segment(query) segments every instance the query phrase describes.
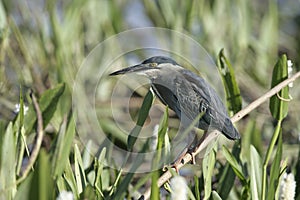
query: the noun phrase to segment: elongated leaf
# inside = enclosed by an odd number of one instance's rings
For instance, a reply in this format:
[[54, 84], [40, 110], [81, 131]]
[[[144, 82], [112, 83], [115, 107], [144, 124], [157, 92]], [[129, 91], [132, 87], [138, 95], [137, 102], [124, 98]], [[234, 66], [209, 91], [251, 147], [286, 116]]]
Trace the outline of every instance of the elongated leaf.
[[[24, 110], [24, 104], [23, 91], [21, 85], [20, 87], [19, 102], [20, 110], [17, 117], [16, 122], [14, 125], [14, 130], [17, 130], [17, 146], [18, 150], [17, 157], [17, 162], [16, 172], [18, 175], [21, 169], [23, 159], [25, 150], [26, 141], [24, 137], [25, 137], [24, 120], [25, 111]], [[27, 149], [27, 146], [26, 147]]]
[[212, 182], [213, 172], [216, 160], [216, 158], [215, 151], [210, 151], [209, 154], [204, 157], [202, 165], [203, 170], [204, 182], [204, 199], [209, 199], [211, 195], [212, 189]]
[[48, 156], [44, 149], [41, 149], [38, 159], [38, 165], [37, 170], [34, 171], [34, 176], [31, 184], [30, 195], [29, 193], [30, 197], [29, 199], [37, 199], [44, 200], [53, 199], [54, 197], [54, 189], [53, 191], [54, 186], [54, 182], [51, 176], [50, 164], [49, 159], [49, 154]]
[[98, 195], [98, 197], [102, 197], [104, 196], [102, 190], [103, 190], [101, 182], [101, 175], [103, 170], [105, 159], [106, 152], [106, 148], [103, 148], [100, 154], [98, 160], [97, 158], [96, 163], [95, 172], [96, 172], [94, 185], [96, 189], [96, 191]]
[[3, 3], [1, 0], [0, 5], [0, 20], [1, 18], [0, 23], [0, 39], [3, 40], [4, 34], [4, 32], [7, 27], [7, 14], [3, 5]]
[[[270, 102], [269, 107], [273, 117], [278, 120], [281, 120], [287, 116], [288, 110], [288, 102], [281, 99], [279, 98], [288, 99], [289, 99], [289, 90], [288, 86], [286, 86], [279, 92], [275, 95], [270, 98]], [[284, 80], [288, 78], [288, 74], [287, 59], [286, 55], [282, 55], [274, 67], [272, 77], [272, 81], [271, 86], [272, 88]]]
[[[30, 198], [29, 191], [30, 193], [31, 184], [32, 186], [33, 173], [30, 173], [26, 178], [18, 187], [18, 189], [14, 198], [14, 200], [31, 200]], [[1, 199], [6, 199], [1, 197], [1, 195], [5, 195], [4, 194], [0, 194], [0, 196]]]
[[166, 152], [162, 151], [162, 148], [165, 143], [166, 135], [167, 137], [168, 121], [168, 107], [166, 107], [166, 109], [162, 118], [159, 125], [157, 132], [153, 134], [157, 134], [158, 135], [153, 136], [157, 138], [157, 143], [152, 144], [154, 145], [156, 144], [155, 150], [156, 148], [156, 153], [152, 161], [152, 169], [156, 169], [153, 171], [151, 173], [151, 194], [150, 199], [152, 200], [159, 199], [159, 188], [157, 184], [157, 183], [159, 176], [159, 170], [155, 170], [158, 169], [159, 167], [160, 161], [164, 160], [163, 159], [162, 157], [166, 156]]
[[16, 140], [15, 135], [13, 131], [13, 128], [12, 123], [8, 123], [10, 124], [8, 125], [5, 133], [0, 133], [0, 145], [1, 143], [0, 150], [0, 189], [1, 193], [0, 197], [4, 199], [13, 199], [14, 194], [16, 191], [16, 183], [15, 185], [16, 179], [15, 168], [16, 156], [15, 158], [16, 152]]
[[[121, 182], [118, 186], [118, 188], [115, 193], [112, 197], [111, 199], [124, 199], [125, 193], [128, 188], [129, 185], [134, 175], [134, 173], [127, 173], [125, 177], [123, 178]], [[134, 163], [130, 169], [130, 172], [135, 172], [139, 166], [143, 163], [145, 158], [145, 154], [143, 153], [139, 154], [138, 154], [136, 158]], [[148, 147], [148, 143], [145, 143], [143, 146], [143, 150], [142, 148], [141, 152], [145, 152], [145, 151]]]
[[127, 146], [128, 150], [130, 151], [132, 150], [135, 143], [144, 123], [148, 116], [149, 111], [151, 107], [153, 99], [153, 96], [150, 90], [145, 97], [140, 110], [139, 113], [137, 123], [133, 130], [131, 132], [129, 136], [128, 135]]
[[[222, 172], [221, 178], [220, 178], [217, 190], [217, 192], [223, 199], [227, 199], [230, 192], [234, 184], [234, 181], [236, 176], [232, 168], [229, 163], [226, 163], [225, 167], [221, 170]], [[239, 156], [241, 150], [240, 145], [237, 141], [233, 147], [232, 152], [233, 156], [238, 157], [238, 154]]]
[[201, 199], [201, 195], [199, 194], [201, 194], [199, 180], [197, 176], [195, 175], [194, 175], [195, 189], [194, 187], [196, 199], [199, 200]]
[[86, 185], [86, 179], [83, 166], [82, 158], [80, 152], [80, 151], [77, 145], [75, 145], [74, 148], [74, 170], [76, 182], [78, 193], [79, 191], [79, 195], [83, 190], [83, 189]]
[[63, 171], [64, 166], [59, 166], [61, 162], [62, 163], [66, 163], [64, 162], [68, 160], [68, 156], [66, 160], [61, 160], [61, 155], [64, 151], [64, 135], [66, 134], [66, 130], [67, 122], [68, 121], [64, 120], [60, 127], [56, 141], [56, 146], [52, 160], [52, 168], [54, 172], [53, 174], [56, 178], [56, 176], [60, 176]]
[[[56, 143], [56, 146], [53, 158], [52, 164], [54, 173], [53, 174], [54, 177], [60, 177], [63, 172], [68, 160], [71, 149], [71, 148], [75, 134], [75, 123], [72, 117], [71, 119], [70, 117], [69, 124], [65, 124], [68, 122], [64, 122], [61, 126]], [[66, 125], [68, 126], [66, 129]]]
[[97, 199], [101, 200], [103, 198], [97, 198], [97, 194], [95, 190], [91, 185], [86, 185], [88, 186], [84, 187], [84, 191], [80, 194], [80, 199]]
[[275, 199], [275, 194], [279, 183], [280, 173], [280, 164], [282, 156], [282, 138], [281, 133], [279, 133], [278, 140], [276, 155], [273, 162], [272, 163], [270, 175], [269, 189], [267, 194], [267, 199]]
[[237, 84], [233, 68], [230, 63], [228, 59], [225, 57], [224, 53], [224, 49], [222, 49], [219, 54], [218, 61], [218, 66], [219, 72], [222, 76], [222, 80], [224, 85], [226, 94], [227, 104], [229, 110], [233, 111], [233, 113], [237, 113], [242, 107], [242, 101], [239, 88]]
[[158, 169], [159, 165], [160, 164], [164, 164], [167, 162], [164, 162], [170, 152], [170, 148], [169, 139], [167, 134], [168, 126], [168, 107], [166, 107], [164, 114], [160, 122], [160, 124], [157, 132], [158, 136], [157, 134], [158, 139], [156, 149], [157, 150], [154, 158], [152, 164], [153, 169]]
[[[297, 162], [295, 168], [296, 173], [295, 176], [295, 180], [300, 180], [300, 147], [298, 150]], [[298, 199], [300, 200], [300, 184], [296, 184], [296, 195], [294, 196], [298, 197], [295, 199], [299, 200]]]
[[157, 150], [159, 150], [164, 146], [165, 142], [165, 136], [167, 132], [168, 128], [168, 107], [166, 107], [164, 114], [160, 122], [158, 133], [158, 141]]
[[247, 182], [246, 178], [243, 173], [242, 168], [238, 163], [236, 159], [234, 157], [225, 146], [222, 147], [223, 153], [224, 155], [227, 161], [228, 161], [232, 168], [235, 173], [242, 182], [245, 183]]
[[265, 199], [267, 195], [267, 167], [271, 157], [271, 155], [273, 152], [274, 147], [279, 136], [281, 131], [281, 126], [282, 120], [278, 120], [278, 122], [275, 130], [271, 139], [271, 141], [268, 147], [266, 155], [264, 161], [263, 166], [262, 183], [262, 192], [261, 199]]
[[222, 200], [222, 199], [219, 194], [215, 191], [212, 191], [212, 199], [215, 200]]
[[250, 174], [251, 178], [250, 185], [252, 199], [258, 199], [261, 197], [261, 193], [262, 169], [262, 161], [259, 155], [254, 146], [250, 145]]
[[71, 189], [73, 194], [78, 198], [79, 196], [79, 194], [76, 183], [76, 179], [75, 179], [71, 165], [69, 160], [68, 158], [67, 164], [65, 168], [64, 178], [66, 181], [68, 185]]
[[[65, 88], [65, 84], [60, 84], [55, 87], [55, 88], [48, 90], [42, 94], [42, 95], [39, 100], [39, 105], [42, 112], [43, 118], [43, 124], [45, 128], [47, 124], [48, 124], [54, 113], [56, 109], [57, 104], [60, 97], [63, 93]], [[36, 122], [36, 114], [34, 109], [32, 105], [29, 108], [27, 115], [26, 113], [26, 118], [24, 118], [24, 123], [25, 129], [27, 134], [31, 131], [34, 126]]]
[[63, 191], [67, 191], [68, 190], [66, 186], [66, 182], [62, 176], [61, 176], [56, 179], [56, 183], [57, 189], [59, 193]]
[[150, 174], [152, 174], [151, 183], [151, 194], [150, 199], [153, 200], [159, 199], [159, 189], [157, 183], [158, 177], [159, 179], [159, 171], [157, 170], [154, 171]]

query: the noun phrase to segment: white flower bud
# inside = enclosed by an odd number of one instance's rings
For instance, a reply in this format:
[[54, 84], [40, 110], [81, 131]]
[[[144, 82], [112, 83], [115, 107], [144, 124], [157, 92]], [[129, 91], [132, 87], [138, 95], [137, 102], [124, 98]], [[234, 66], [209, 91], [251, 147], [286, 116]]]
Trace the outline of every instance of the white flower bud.
[[173, 200], [186, 200], [187, 198], [187, 186], [186, 182], [184, 178], [180, 176], [175, 176], [175, 177], [171, 179], [171, 183], [170, 183], [172, 191], [171, 198]]
[[[15, 108], [14, 111], [17, 115], [20, 111], [20, 104], [15, 104]], [[29, 108], [27, 106], [23, 105], [24, 110], [24, 114], [25, 116]]]
[[60, 195], [55, 199], [58, 200], [73, 200], [74, 198], [74, 196], [72, 192], [68, 191], [62, 191], [58, 194]]
[[[288, 69], [288, 77], [289, 79], [292, 75], [293, 69], [293, 64], [291, 60], [289, 60], [287, 61]], [[290, 88], [293, 87], [293, 82], [289, 83], [288, 85]]]
[[282, 200], [294, 200], [295, 196], [296, 183], [294, 179], [294, 176], [291, 172], [290, 174], [284, 173], [281, 181], [280, 186], [279, 199]]

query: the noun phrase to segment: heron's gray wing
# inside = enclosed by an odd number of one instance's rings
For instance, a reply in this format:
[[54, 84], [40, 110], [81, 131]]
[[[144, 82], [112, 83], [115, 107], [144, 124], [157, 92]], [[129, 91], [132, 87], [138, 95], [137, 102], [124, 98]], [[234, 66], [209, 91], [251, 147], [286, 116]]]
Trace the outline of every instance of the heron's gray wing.
[[[239, 138], [239, 134], [233, 125], [227, 113], [227, 111], [224, 105], [221, 101], [214, 89], [202, 78], [198, 76], [192, 72], [187, 70], [182, 70], [182, 76], [190, 82], [190, 86], [195, 93], [197, 97], [198, 101], [198, 112], [202, 112], [205, 111], [205, 113], [201, 119], [199, 125], [200, 128], [206, 129], [208, 127], [200, 127], [206, 125], [218, 130], [225, 134], [225, 136], [231, 139], [235, 139]], [[191, 102], [192, 105], [196, 102]]]
[[[174, 85], [175, 84], [176, 91], [176, 95], [181, 112], [181, 121], [186, 125], [188, 125], [200, 114], [202, 106], [208, 105], [209, 104], [205, 103], [207, 100], [203, 98], [204, 97], [200, 95], [195, 92], [192, 87], [192, 83], [183, 76], [180, 74], [175, 77]], [[209, 126], [209, 122], [205, 122], [203, 117], [205, 116], [202, 116], [203, 119], [200, 120], [198, 125], [197, 126], [201, 128], [206, 130]]]

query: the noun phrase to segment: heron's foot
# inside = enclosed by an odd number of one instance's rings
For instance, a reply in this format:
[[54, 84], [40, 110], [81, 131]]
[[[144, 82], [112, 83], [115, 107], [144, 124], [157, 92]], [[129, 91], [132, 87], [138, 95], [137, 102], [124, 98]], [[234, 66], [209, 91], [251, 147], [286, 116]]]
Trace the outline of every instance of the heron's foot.
[[178, 174], [179, 172], [179, 170], [178, 165], [183, 164], [184, 160], [183, 161], [184, 157], [188, 151], [188, 148], [185, 148], [179, 156], [174, 162], [169, 165], [170, 167], [175, 169]]
[[191, 155], [191, 162], [194, 166], [196, 163], [196, 159], [195, 158], [196, 154], [195, 153], [196, 147], [188, 149], [187, 153]]
[[179, 170], [178, 165], [180, 163], [177, 162], [172, 163], [174, 164], [166, 165], [164, 166], [163, 169], [164, 172], [168, 170], [170, 168], [174, 168], [177, 174], [179, 174]]
[[[184, 162], [184, 156], [185, 158], [186, 154], [190, 154], [192, 159], [191, 158], [191, 163], [194, 164], [196, 164], [195, 159], [196, 154], [194, 153], [196, 148], [186, 148], [181, 154], [176, 161], [169, 165], [172, 169], [173, 167], [178, 174], [179, 172], [179, 170], [178, 165], [183, 164], [184, 164], [185, 160]], [[166, 167], [163, 168], [166, 169]]]

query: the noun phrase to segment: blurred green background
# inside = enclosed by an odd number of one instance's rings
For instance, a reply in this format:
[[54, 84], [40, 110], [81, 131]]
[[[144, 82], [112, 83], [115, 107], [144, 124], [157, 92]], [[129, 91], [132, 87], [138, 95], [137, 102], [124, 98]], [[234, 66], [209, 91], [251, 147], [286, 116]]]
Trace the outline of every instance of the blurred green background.
[[[66, 116], [71, 112], [72, 104], [72, 89], [79, 67], [93, 48], [106, 39], [119, 33], [133, 28], [152, 27], [162, 27], [178, 31], [188, 35], [201, 44], [217, 63], [217, 55], [223, 47], [228, 59], [232, 64], [243, 101], [243, 108], [270, 89], [273, 68], [279, 56], [285, 53], [294, 64], [293, 71], [299, 71], [300, 55], [300, 2], [296, 0], [260, 1], [249, 1], [229, 0], [223, 1], [189, 0], [185, 1], [175, 0], [140, 1], [70, 0], [65, 1], [47, 0], [41, 1], [35, 0], [17, 1], [1, 0], [0, 5], [0, 132], [4, 133], [9, 122], [16, 118], [15, 105], [19, 103], [20, 87], [23, 91], [25, 104], [30, 104], [29, 92], [30, 88], [39, 96], [49, 89], [60, 83], [66, 83], [66, 87], [48, 128], [43, 144], [47, 151], [52, 152]], [[260, 155], [264, 155], [273, 133], [276, 122], [270, 113], [267, 101], [236, 124], [242, 136], [242, 143], [247, 148], [242, 150], [246, 155], [250, 144], [254, 145]], [[298, 79], [290, 89], [290, 93], [293, 99], [289, 104], [289, 111], [288, 115], [282, 124], [283, 146], [283, 157], [287, 158], [288, 166], [293, 170], [298, 159], [300, 132], [300, 83]], [[120, 146], [126, 146], [126, 142], [118, 133], [114, 133], [113, 121], [109, 115], [104, 128]], [[113, 80], [106, 87], [104, 96], [109, 96], [113, 84]], [[139, 103], [135, 107], [140, 107], [145, 91], [136, 96]], [[116, 175], [112, 175], [107, 187], [103, 187], [103, 191], [108, 191]], [[28, 144], [32, 142], [33, 134], [28, 134]], [[106, 55], [102, 54], [99, 59], [105, 61]], [[73, 141], [73, 146], [76, 142], [76, 136]], [[71, 150], [71, 156], [75, 153]]]

